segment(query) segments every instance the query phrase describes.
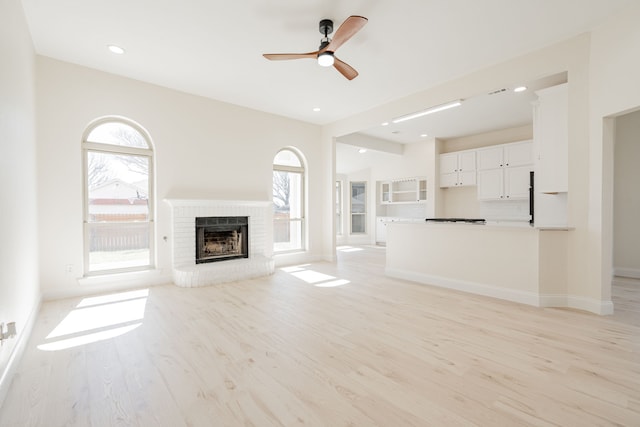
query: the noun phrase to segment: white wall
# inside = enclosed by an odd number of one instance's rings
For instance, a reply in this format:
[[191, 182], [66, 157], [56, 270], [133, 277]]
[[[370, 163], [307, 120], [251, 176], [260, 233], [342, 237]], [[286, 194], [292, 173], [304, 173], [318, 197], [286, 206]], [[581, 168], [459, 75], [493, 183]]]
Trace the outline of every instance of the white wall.
[[38, 245], [42, 242], [37, 229], [37, 202], [34, 64], [35, 57], [20, 0], [2, 0], [0, 4], [0, 180], [1, 221], [0, 226], [0, 323], [16, 322], [18, 336], [4, 342], [0, 349], [0, 406], [6, 393], [20, 350], [28, 338], [30, 323], [35, 317], [40, 298], [38, 279]]
[[[324, 171], [328, 168], [319, 143], [320, 127], [200, 97], [190, 95], [43, 57], [37, 57], [38, 103], [38, 148], [40, 232], [41, 281], [45, 298], [108, 290], [109, 286], [92, 286], [79, 284], [78, 279], [83, 273], [81, 136], [88, 123], [98, 117], [113, 115], [125, 116], [141, 124], [151, 135], [155, 147], [157, 208], [157, 266], [167, 279], [171, 267], [170, 246], [171, 227], [170, 208], [162, 199], [169, 198], [191, 198], [245, 200], [271, 200], [272, 160], [278, 149], [287, 146], [297, 147], [305, 157], [308, 171], [308, 197], [307, 222], [310, 234], [308, 260], [323, 257], [323, 212]], [[65, 272], [65, 265], [72, 265], [73, 273]]]
[[640, 2], [635, 3], [611, 19], [591, 34], [590, 69], [589, 68], [591, 110], [589, 124], [590, 181], [589, 192], [589, 211], [592, 215], [588, 225], [593, 240], [590, 245], [589, 256], [584, 265], [588, 266], [587, 283], [590, 292], [604, 299], [610, 298], [613, 255], [613, 229], [614, 133], [612, 129], [615, 120], [608, 119], [640, 108], [640, 86], [637, 79], [640, 74], [640, 28]]
[[640, 278], [640, 224], [638, 220], [640, 216], [640, 192], [638, 188], [640, 181], [640, 110], [635, 112], [621, 116], [616, 119], [614, 154], [614, 248], [613, 264], [616, 274], [626, 276]]

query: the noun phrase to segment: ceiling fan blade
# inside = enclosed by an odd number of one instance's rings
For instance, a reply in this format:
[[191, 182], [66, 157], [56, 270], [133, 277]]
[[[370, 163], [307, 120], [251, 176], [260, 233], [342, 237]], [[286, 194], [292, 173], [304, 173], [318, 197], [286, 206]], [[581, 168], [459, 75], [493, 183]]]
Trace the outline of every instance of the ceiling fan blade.
[[334, 56], [334, 66], [343, 76], [349, 80], [351, 80], [358, 76], [359, 73], [352, 67], [346, 63], [340, 60]]
[[308, 58], [317, 58], [318, 50], [314, 52], [305, 53], [297, 54], [263, 54], [264, 57], [269, 60], [288, 60]]
[[368, 22], [367, 18], [360, 16], [349, 16], [342, 24], [335, 33], [331, 41], [321, 52], [328, 51], [334, 52], [343, 44], [356, 34]]

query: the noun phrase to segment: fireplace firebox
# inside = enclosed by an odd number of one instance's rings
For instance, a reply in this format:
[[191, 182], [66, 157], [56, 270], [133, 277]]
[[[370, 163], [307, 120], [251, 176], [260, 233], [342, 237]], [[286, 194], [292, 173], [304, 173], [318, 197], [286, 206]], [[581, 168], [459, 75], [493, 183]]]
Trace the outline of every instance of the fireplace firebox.
[[214, 262], [249, 257], [249, 236], [248, 217], [195, 217], [196, 239], [196, 264]]

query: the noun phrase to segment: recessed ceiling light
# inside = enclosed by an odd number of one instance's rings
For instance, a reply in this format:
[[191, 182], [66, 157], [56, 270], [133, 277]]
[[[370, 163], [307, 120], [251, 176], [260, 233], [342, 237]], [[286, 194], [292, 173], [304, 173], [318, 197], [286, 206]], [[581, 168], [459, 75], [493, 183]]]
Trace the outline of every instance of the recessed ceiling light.
[[421, 134], [420, 137], [425, 138], [429, 135], [425, 133], [426, 134]]
[[527, 89], [527, 87], [525, 86], [520, 86], [513, 89], [513, 91], [517, 93], [520, 92], [526, 91]]
[[315, 112], [318, 112], [322, 110], [318, 107], [317, 107], [313, 108], [314, 113]]
[[383, 126], [388, 126], [389, 124], [389, 122], [384, 122], [380, 125]]
[[366, 153], [367, 151], [367, 149], [365, 148], [361, 148], [357, 151], [361, 154]]
[[119, 46], [111, 44], [110, 44], [106, 46], [108, 47], [108, 48], [112, 53], [120, 55], [125, 53], [125, 49]]

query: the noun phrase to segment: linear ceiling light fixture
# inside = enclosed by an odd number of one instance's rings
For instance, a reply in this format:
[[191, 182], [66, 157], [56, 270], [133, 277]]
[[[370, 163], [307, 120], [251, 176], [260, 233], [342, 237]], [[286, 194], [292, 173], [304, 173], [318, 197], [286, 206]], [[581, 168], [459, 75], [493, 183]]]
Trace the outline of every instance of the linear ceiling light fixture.
[[443, 111], [452, 108], [462, 105], [462, 100], [457, 100], [432, 107], [421, 111], [398, 117], [392, 120], [393, 123], [398, 123], [420, 117], [437, 112]]

